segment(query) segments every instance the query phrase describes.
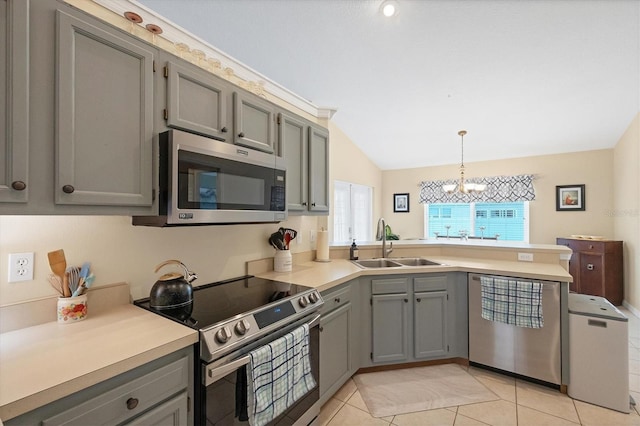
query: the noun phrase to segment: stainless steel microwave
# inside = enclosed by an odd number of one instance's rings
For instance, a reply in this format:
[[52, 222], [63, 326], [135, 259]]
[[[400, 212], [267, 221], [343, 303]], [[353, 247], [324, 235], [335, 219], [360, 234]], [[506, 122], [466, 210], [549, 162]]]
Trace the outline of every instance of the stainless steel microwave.
[[133, 216], [133, 225], [165, 226], [278, 222], [287, 219], [286, 200], [286, 166], [283, 158], [197, 135], [177, 130], [170, 130], [159, 134], [159, 216]]

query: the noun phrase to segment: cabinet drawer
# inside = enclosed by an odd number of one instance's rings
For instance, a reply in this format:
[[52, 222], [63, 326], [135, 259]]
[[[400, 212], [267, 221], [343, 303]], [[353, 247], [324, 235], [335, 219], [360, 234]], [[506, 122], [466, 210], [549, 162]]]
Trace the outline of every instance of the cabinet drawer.
[[376, 279], [372, 280], [372, 294], [385, 294], [400, 293], [404, 293], [408, 292], [408, 278], [391, 278], [389, 279]]
[[558, 239], [558, 244], [566, 246], [570, 248], [575, 252], [581, 252], [588, 251], [593, 252], [602, 253], [606, 251], [606, 244], [601, 241], [575, 240], [569, 239]]
[[188, 387], [189, 358], [185, 357], [147, 374], [61, 413], [42, 421], [42, 426], [65, 425], [113, 424], [118, 424], [142, 413], [157, 404]]
[[348, 303], [351, 299], [351, 286], [346, 287], [338, 290], [332, 291], [322, 295], [323, 301], [324, 299], [324, 304], [321, 310], [321, 314], [324, 315], [329, 312]]
[[438, 275], [436, 276], [422, 277], [414, 279], [414, 292], [439, 291], [447, 289], [447, 279], [446, 275]]

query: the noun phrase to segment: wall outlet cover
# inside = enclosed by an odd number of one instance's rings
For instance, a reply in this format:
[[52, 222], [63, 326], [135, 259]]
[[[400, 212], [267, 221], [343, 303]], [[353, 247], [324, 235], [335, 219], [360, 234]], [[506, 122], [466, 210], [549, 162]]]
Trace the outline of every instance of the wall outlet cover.
[[518, 261], [524, 261], [533, 262], [534, 258], [534, 257], [533, 253], [518, 253]]
[[34, 252], [28, 253], [15, 253], [9, 254], [8, 267], [8, 282], [13, 282], [32, 281], [34, 272]]

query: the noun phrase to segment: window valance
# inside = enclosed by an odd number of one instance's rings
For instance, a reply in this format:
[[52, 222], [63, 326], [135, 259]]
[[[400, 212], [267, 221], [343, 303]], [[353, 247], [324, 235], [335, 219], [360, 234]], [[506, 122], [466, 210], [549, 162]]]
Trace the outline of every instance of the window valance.
[[516, 176], [505, 176], [487, 177], [470, 179], [468, 183], [477, 183], [486, 184], [487, 188], [484, 192], [467, 194], [456, 192], [450, 194], [445, 192], [442, 188], [443, 185], [450, 184], [456, 184], [458, 180], [446, 180], [426, 181], [420, 182], [420, 192], [419, 203], [458, 203], [481, 202], [490, 203], [526, 201], [530, 201], [535, 199], [535, 193], [533, 185], [533, 175], [518, 175]]

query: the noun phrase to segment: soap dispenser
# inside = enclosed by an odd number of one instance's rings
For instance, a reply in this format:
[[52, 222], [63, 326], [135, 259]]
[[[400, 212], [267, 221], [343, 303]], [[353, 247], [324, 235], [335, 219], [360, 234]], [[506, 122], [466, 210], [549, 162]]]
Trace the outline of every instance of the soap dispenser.
[[352, 244], [350, 247], [350, 260], [358, 260], [359, 250], [357, 245], [356, 244], [355, 240], [354, 238]]

